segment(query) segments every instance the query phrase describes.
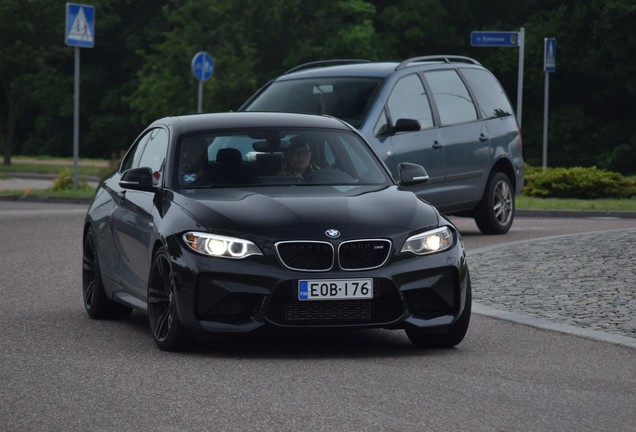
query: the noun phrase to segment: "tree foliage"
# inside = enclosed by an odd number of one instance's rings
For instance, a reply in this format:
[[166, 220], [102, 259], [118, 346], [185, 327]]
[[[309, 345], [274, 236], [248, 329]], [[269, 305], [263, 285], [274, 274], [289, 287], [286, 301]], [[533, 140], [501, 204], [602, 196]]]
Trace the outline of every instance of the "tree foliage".
[[[557, 38], [557, 71], [550, 76], [549, 164], [553, 166], [596, 166], [629, 174], [636, 172], [636, 132], [631, 124], [636, 114], [636, 37], [631, 29], [636, 21], [636, 0], [579, 0], [510, 2], [506, 0], [452, 0], [324, 0], [318, 3], [301, 0], [95, 0], [95, 49], [81, 49], [81, 81], [80, 156], [85, 157], [108, 157], [127, 148], [146, 123], [162, 116], [196, 112], [198, 84], [190, 69], [193, 55], [202, 49], [211, 53], [215, 62], [214, 76], [203, 85], [203, 111], [223, 111], [235, 109], [261, 85], [299, 63], [330, 58], [356, 58], [401, 60], [410, 57], [434, 54], [470, 55], [490, 69], [501, 81], [515, 106], [517, 91], [518, 49], [469, 47], [471, 30], [526, 30], [523, 118], [524, 155], [529, 164], [540, 165], [542, 148], [544, 75], [543, 68], [543, 38]], [[0, 5], [0, 82], [3, 91], [0, 100], [0, 135], [6, 163], [12, 153], [66, 155], [72, 153], [73, 81], [73, 48], [64, 46], [65, 2], [53, 0], [1, 0]]]

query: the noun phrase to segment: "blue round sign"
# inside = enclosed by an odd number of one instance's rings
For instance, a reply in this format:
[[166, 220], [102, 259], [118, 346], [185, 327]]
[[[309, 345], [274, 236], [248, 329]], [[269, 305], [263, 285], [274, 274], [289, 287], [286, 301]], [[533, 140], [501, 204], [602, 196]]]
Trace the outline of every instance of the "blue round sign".
[[197, 80], [201, 81], [205, 81], [209, 80], [213, 73], [214, 65], [213, 59], [210, 54], [204, 51], [200, 51], [193, 57], [192, 62], [192, 71]]

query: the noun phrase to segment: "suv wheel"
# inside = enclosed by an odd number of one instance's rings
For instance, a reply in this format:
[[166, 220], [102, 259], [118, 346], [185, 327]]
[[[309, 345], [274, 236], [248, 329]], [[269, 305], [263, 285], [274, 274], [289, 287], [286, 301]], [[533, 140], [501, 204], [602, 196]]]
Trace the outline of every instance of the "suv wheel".
[[489, 178], [485, 193], [480, 204], [476, 207], [474, 219], [481, 232], [485, 234], [504, 234], [508, 232], [513, 222], [515, 209], [514, 196], [510, 180], [504, 173], [498, 172], [493, 172]]

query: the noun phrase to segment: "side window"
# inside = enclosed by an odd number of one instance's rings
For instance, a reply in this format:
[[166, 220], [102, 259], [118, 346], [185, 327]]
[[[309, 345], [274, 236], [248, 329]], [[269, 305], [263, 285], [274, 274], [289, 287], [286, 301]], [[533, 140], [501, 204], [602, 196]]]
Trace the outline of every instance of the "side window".
[[121, 172], [128, 169], [140, 167], [150, 167], [155, 172], [163, 174], [168, 144], [168, 134], [164, 129], [158, 128], [149, 131], [138, 140], [128, 152], [122, 164]]
[[122, 163], [121, 172], [125, 171], [134, 167], [137, 167], [140, 159], [150, 135], [150, 133], [146, 133], [129, 149]]
[[433, 97], [436, 103], [439, 112], [441, 124], [446, 125], [473, 121], [477, 120], [477, 113], [471, 97], [465, 85], [455, 70], [442, 70], [440, 71], [434, 71], [425, 73], [425, 77], [433, 93]]
[[479, 69], [462, 69], [462, 75], [465, 77], [474, 93], [483, 118], [493, 118], [511, 116], [513, 111], [509, 101], [503, 89], [499, 83], [491, 73], [485, 70]]
[[149, 138], [145, 146], [145, 149], [142, 154], [138, 166], [141, 167], [150, 167], [153, 172], [158, 172], [163, 173], [168, 145], [168, 135], [165, 129], [158, 128], [153, 130], [148, 134]]
[[421, 81], [417, 75], [408, 75], [397, 82], [389, 97], [387, 105], [393, 122], [395, 122], [399, 119], [414, 119], [418, 120], [422, 129], [433, 127], [433, 122], [431, 110], [427, 95]]
[[374, 128], [374, 135], [377, 136], [387, 135], [388, 133], [388, 122], [385, 110], [382, 110], [382, 112]]

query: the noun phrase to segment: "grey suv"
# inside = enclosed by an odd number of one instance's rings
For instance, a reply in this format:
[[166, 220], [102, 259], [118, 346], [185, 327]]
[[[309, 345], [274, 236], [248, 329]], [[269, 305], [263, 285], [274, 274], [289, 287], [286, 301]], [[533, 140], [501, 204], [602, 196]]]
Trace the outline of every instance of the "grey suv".
[[397, 179], [400, 162], [410, 162], [424, 166], [430, 178], [428, 182], [409, 188], [444, 213], [474, 217], [478, 227], [484, 234], [505, 234], [510, 228], [514, 218], [515, 206], [514, 199], [523, 186], [522, 140], [512, 107], [501, 85], [490, 72], [473, 59], [457, 56], [427, 56], [413, 58], [400, 62], [371, 62], [364, 60], [331, 60], [304, 64], [294, 68], [264, 86], [242, 105], [241, 111], [265, 111], [325, 114], [337, 117], [355, 126], [371, 144]]

